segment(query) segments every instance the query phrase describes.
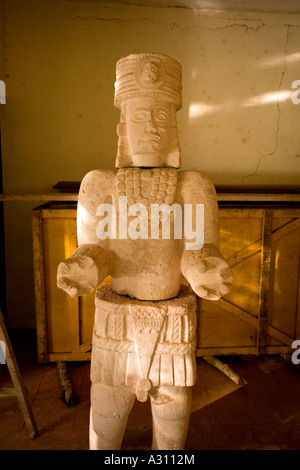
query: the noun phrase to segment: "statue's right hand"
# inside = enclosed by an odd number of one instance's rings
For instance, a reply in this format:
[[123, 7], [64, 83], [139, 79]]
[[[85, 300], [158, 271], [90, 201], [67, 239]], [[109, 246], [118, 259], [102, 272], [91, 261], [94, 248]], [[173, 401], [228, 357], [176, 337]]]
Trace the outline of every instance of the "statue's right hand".
[[79, 256], [70, 257], [70, 258], [59, 264], [57, 272], [57, 286], [63, 290], [72, 297], [80, 296], [90, 294], [96, 287], [98, 283], [98, 269], [91, 257], [86, 255]]

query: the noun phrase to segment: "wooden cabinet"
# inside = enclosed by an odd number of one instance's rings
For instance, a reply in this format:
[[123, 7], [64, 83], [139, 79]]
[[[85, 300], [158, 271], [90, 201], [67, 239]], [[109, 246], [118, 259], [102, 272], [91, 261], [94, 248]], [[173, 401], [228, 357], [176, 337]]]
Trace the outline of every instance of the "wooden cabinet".
[[91, 342], [94, 314], [94, 294], [78, 298], [72, 298], [56, 286], [56, 275], [58, 264], [71, 255], [76, 248], [76, 205], [55, 205], [51, 204], [38, 207], [32, 211], [33, 246], [34, 262], [37, 341], [39, 362], [90, 360]]
[[[232, 267], [234, 276], [234, 286], [231, 292], [219, 301], [213, 302], [198, 299], [198, 317], [197, 356], [207, 356], [237, 354], [267, 354], [290, 353], [293, 340], [300, 339], [299, 257], [300, 253], [300, 209], [296, 202], [293, 206], [279, 203], [273, 206], [261, 203], [255, 207], [249, 201], [236, 204], [219, 202], [220, 211], [221, 251]], [[32, 215], [36, 308], [36, 319], [39, 362], [90, 360], [92, 330], [94, 314], [94, 294], [79, 298], [72, 298], [56, 287], [56, 272], [58, 264], [76, 249], [76, 204], [62, 204], [46, 204], [33, 210]], [[109, 283], [111, 278], [107, 278], [103, 283]]]

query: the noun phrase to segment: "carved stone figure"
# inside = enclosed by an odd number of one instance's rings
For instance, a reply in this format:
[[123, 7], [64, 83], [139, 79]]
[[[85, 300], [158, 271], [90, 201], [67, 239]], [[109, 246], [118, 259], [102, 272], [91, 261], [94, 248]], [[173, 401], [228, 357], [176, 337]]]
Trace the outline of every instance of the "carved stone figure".
[[[196, 296], [215, 301], [229, 291], [232, 284], [232, 271], [219, 252], [218, 208], [214, 186], [209, 177], [198, 171], [177, 171], [180, 166], [180, 150], [177, 134], [176, 113], [181, 107], [181, 65], [167, 56], [155, 53], [131, 54], [117, 62], [117, 79], [115, 85], [115, 105], [122, 111], [117, 131], [119, 137], [116, 170], [94, 170], [87, 174], [81, 183], [77, 214], [78, 249], [58, 267], [57, 284], [71, 296], [81, 296], [92, 292], [110, 274], [112, 286], [103, 285], [96, 290], [91, 375], [90, 449], [120, 449], [128, 417], [135, 400], [145, 401], [150, 397], [153, 419], [153, 449], [184, 449], [190, 413], [191, 389], [195, 382], [196, 314]], [[189, 287], [182, 284], [182, 276], [188, 281]]]

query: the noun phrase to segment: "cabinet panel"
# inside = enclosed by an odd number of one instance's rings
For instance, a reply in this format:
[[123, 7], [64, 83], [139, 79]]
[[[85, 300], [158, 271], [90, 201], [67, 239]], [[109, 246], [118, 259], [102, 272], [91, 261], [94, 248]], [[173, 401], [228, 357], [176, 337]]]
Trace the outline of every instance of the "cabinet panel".
[[240, 209], [221, 209], [219, 214], [220, 226], [220, 251], [231, 267], [233, 272], [234, 282], [231, 292], [218, 301], [214, 302], [198, 299], [198, 333], [197, 350], [198, 355], [210, 355], [211, 350], [226, 351], [235, 348], [246, 353], [255, 352], [257, 341], [257, 328], [260, 305], [260, 293], [262, 260], [261, 258], [264, 214], [262, 210], [238, 208]]
[[292, 342], [293, 338], [299, 338], [299, 277], [300, 241], [300, 218], [282, 217], [282, 213], [274, 211], [273, 218], [272, 245], [272, 257], [270, 279], [271, 277], [268, 319], [271, 325], [283, 334], [289, 336]]

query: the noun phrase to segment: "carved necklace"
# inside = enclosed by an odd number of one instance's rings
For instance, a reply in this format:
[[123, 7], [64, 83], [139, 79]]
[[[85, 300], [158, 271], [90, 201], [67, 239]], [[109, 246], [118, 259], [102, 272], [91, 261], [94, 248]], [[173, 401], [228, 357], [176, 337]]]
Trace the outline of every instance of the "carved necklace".
[[[170, 205], [173, 203], [176, 190], [177, 180], [177, 170], [173, 168], [155, 168], [150, 170], [148, 169], [144, 170], [139, 168], [123, 168], [118, 170], [117, 177], [117, 184], [118, 196], [127, 196], [127, 203], [130, 205], [137, 203], [143, 203], [146, 207], [152, 204], [166, 204]], [[142, 191], [142, 180], [143, 172], [153, 172], [153, 175], [151, 193], [149, 198], [143, 196]]]

